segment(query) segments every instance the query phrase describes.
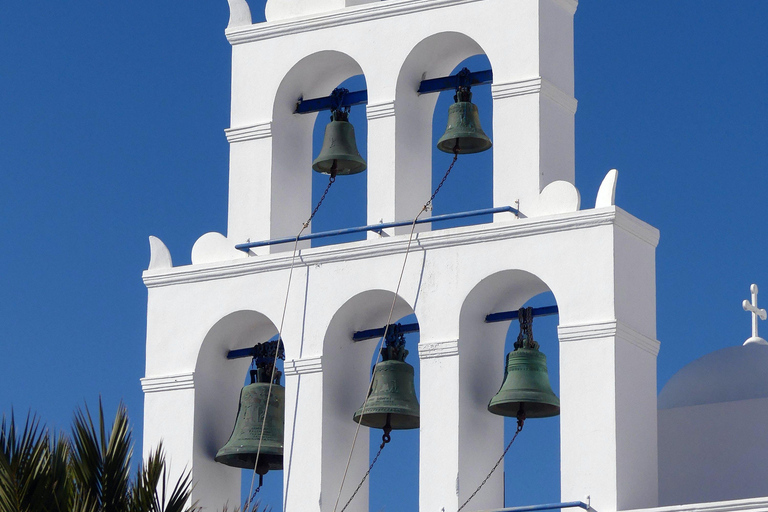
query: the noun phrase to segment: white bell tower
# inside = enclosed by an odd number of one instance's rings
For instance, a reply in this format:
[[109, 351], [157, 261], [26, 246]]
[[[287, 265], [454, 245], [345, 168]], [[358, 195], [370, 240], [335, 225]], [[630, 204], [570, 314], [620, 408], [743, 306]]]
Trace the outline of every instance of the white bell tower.
[[[420, 442], [419, 509], [423, 512], [457, 512], [503, 451], [504, 418], [488, 413], [486, 404], [498, 389], [501, 375], [488, 375], [487, 367], [499, 368], [509, 323], [484, 323], [487, 313], [517, 309], [538, 293], [552, 291], [559, 310], [559, 338], [560, 372], [562, 501], [581, 500], [587, 494], [598, 512], [657, 506], [658, 498], [656, 382], [655, 250], [659, 231], [613, 205], [617, 172], [608, 172], [592, 209], [580, 209], [580, 196], [574, 185], [573, 21], [577, 0], [268, 0], [265, 23], [252, 24], [247, 0], [229, 0], [231, 16], [226, 32], [232, 51], [229, 205], [227, 234], [206, 233], [194, 245], [191, 265], [174, 267], [162, 241], [151, 237], [152, 258], [143, 278], [148, 290], [144, 447], [163, 442], [175, 471], [190, 468], [196, 484], [192, 497], [209, 511], [240, 501], [240, 471], [217, 463], [212, 458], [230, 435], [248, 359], [227, 360], [227, 352], [268, 340], [278, 332], [292, 260], [289, 243], [237, 250], [244, 242], [295, 236], [311, 212], [312, 115], [294, 114], [299, 99], [324, 97], [348, 77], [364, 75], [367, 93], [367, 223], [411, 220], [431, 194], [432, 124], [436, 95], [416, 93], [422, 80], [446, 76], [467, 57], [484, 53], [492, 67], [493, 153], [493, 206], [518, 208], [520, 216], [498, 212], [491, 223], [442, 230], [437, 223], [416, 235], [397, 298], [395, 319], [414, 312], [419, 322], [420, 344], [411, 348], [411, 363], [420, 365]], [[283, 481], [284, 509], [289, 512], [332, 512], [356, 427], [351, 418], [365, 397], [375, 343], [354, 343], [352, 333], [385, 325], [408, 243], [408, 234], [392, 230], [361, 241], [299, 250], [295, 263], [284, 323], [286, 408]], [[483, 510], [503, 507], [503, 480], [497, 471], [465, 510]], [[348, 473], [362, 476], [368, 466], [368, 435], [360, 436]], [[368, 511], [365, 485], [347, 511]], [[345, 486], [342, 504], [353, 490]]]

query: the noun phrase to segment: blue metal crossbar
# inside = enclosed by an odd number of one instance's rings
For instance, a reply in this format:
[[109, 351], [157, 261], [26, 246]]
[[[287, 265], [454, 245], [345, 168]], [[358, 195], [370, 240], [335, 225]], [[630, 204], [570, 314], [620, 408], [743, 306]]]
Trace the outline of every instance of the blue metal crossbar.
[[[386, 327], [382, 327], [367, 330], [357, 331], [353, 333], [353, 341], [356, 342], [371, 339], [381, 338], [385, 333]], [[518, 310], [494, 313], [487, 315], [485, 321], [487, 323], [517, 319], [519, 314]], [[227, 359], [233, 359], [249, 357], [253, 357], [254, 353], [254, 347], [232, 350], [228, 352]], [[558, 313], [558, 306], [547, 306], [545, 307], [533, 308], [532, 314], [534, 317], [539, 316], [546, 316]], [[393, 324], [392, 329], [396, 325], [397, 332], [402, 333], [418, 332], [420, 329], [418, 322], [407, 324]]]
[[[299, 99], [294, 113], [303, 114], [345, 108], [360, 104], [367, 104], [368, 99], [367, 90], [362, 90], [351, 92], [339, 87], [330, 95], [325, 97], [308, 99]], [[417, 91], [420, 94], [439, 92], [447, 90], [453, 90], [462, 86], [467, 87], [492, 83], [493, 77], [492, 70], [485, 70], [471, 73], [467, 68], [463, 68], [459, 73], [444, 77], [422, 80]]]
[[248, 357], [252, 357], [255, 355], [255, 351], [253, 347], [245, 348], [241, 349], [231, 350], [227, 353], [227, 359], [235, 359]]
[[[370, 329], [367, 330], [358, 331], [353, 334], [353, 341], [360, 341], [370, 339], [380, 338], [384, 336], [385, 332], [385, 327], [380, 328]], [[409, 324], [400, 324], [397, 331], [401, 333], [418, 332], [419, 330], [419, 323], [411, 323]]]
[[478, 85], [492, 83], [493, 75], [491, 70], [487, 70], [475, 72], [470, 72], [466, 67], [462, 71], [455, 75], [425, 80], [421, 81], [418, 91], [419, 94], [438, 92], [446, 90], [452, 90], [462, 86], [468, 87]]
[[339, 88], [331, 95], [326, 97], [309, 99], [305, 100], [301, 98], [298, 102], [294, 113], [301, 114], [331, 110], [342, 108], [348, 108], [355, 105], [362, 104], [367, 104], [367, 90], [363, 90], [351, 92], [344, 90], [338, 94]]
[[[514, 311], [509, 311], [494, 313], [487, 315], [485, 319], [486, 323], [498, 322], [517, 319], [519, 315], [518, 309]], [[556, 306], [550, 306], [535, 308], [534, 307], [532, 313], [534, 317], [539, 316], [545, 316], [558, 314], [558, 307]]]
[[493, 509], [482, 511], [483, 512], [534, 512], [552, 510], [556, 510], [566, 508], [573, 508], [577, 507], [586, 510], [590, 510], [591, 507], [586, 503], [579, 501], [572, 502], [567, 502], [525, 506], [497, 509]]
[[[385, 229], [395, 227], [405, 226], [413, 224], [412, 220], [375, 224], [335, 230], [324, 231], [305, 235], [298, 238], [299, 241], [370, 231], [380, 232]], [[416, 220], [416, 224], [435, 222], [492, 214], [509, 212], [519, 216], [519, 211], [511, 206], [502, 206], [504, 207], [489, 208], [477, 210], [434, 216]], [[285, 243], [294, 242], [298, 239], [295, 237], [286, 237], [282, 238], [241, 244], [235, 246], [236, 249], [246, 252], [252, 248], [275, 245]]]
[[[353, 334], [353, 341], [360, 341], [383, 337], [385, 332], [385, 327], [372, 329], [358, 331]], [[519, 310], [508, 311], [490, 314], [486, 316], [485, 322], [488, 323], [517, 319], [519, 315]], [[557, 314], [558, 310], [557, 306], [547, 306], [545, 307], [533, 308], [532, 314], [534, 317], [539, 316], [545, 316]], [[419, 323], [411, 323], [409, 324], [400, 324], [397, 331], [403, 333], [415, 332], [419, 331]]]

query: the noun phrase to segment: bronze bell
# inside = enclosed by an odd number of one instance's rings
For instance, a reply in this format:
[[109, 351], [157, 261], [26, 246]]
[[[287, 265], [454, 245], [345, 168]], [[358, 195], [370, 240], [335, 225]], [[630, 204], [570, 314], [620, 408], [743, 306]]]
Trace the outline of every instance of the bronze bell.
[[[269, 391], [271, 368], [261, 367], [251, 371], [252, 383], [242, 389], [237, 417], [233, 431], [229, 440], [216, 454], [215, 461], [229, 466], [253, 470], [255, 465], [256, 473], [263, 475], [270, 470], [281, 470], [283, 466], [283, 448], [285, 405], [285, 388], [279, 384], [281, 372], [275, 370], [275, 379]], [[270, 396], [268, 409], [266, 406], [268, 393]], [[264, 425], [263, 437], [261, 433], [263, 421]], [[259, 451], [259, 437], [262, 437]]]
[[507, 354], [504, 379], [499, 391], [490, 401], [488, 408], [490, 412], [502, 416], [532, 418], [550, 417], [558, 415], [560, 410], [559, 400], [552, 390], [549, 380], [546, 363], [546, 356], [538, 350], [539, 344], [533, 340], [532, 329], [532, 308], [520, 308], [519, 313], [521, 332], [515, 345], [515, 350]]
[[437, 143], [437, 148], [442, 151], [448, 153], [468, 154], [481, 152], [491, 148], [492, 144], [490, 139], [481, 128], [477, 106], [471, 102], [472, 95], [469, 87], [459, 87], [454, 97], [455, 103], [449, 107], [448, 119], [446, 130]]
[[360, 173], [366, 169], [367, 165], [365, 161], [360, 155], [357, 149], [353, 125], [348, 122], [348, 112], [340, 110], [332, 110], [331, 122], [326, 126], [322, 148], [317, 158], [313, 161], [312, 168], [317, 172], [334, 175], [348, 175]]
[[402, 429], [413, 429], [419, 427], [420, 407], [415, 393], [414, 376], [414, 367], [403, 361], [408, 354], [404, 347], [405, 342], [403, 334], [399, 333], [388, 336], [387, 344], [381, 351], [383, 360], [374, 365], [372, 384], [369, 394], [365, 402], [353, 416], [354, 421], [368, 427], [397, 430]]

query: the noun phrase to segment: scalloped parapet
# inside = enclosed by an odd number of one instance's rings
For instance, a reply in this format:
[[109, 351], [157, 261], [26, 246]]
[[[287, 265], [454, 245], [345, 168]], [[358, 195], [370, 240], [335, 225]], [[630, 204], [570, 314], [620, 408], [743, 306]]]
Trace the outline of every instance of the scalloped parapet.
[[[348, 7], [387, 0], [268, 0], [266, 4], [265, 15], [267, 21], [273, 21], [321, 14], [327, 12], [337, 11]], [[232, 4], [232, 0], [230, 0], [230, 5]]]
[[595, 208], [601, 208], [615, 205], [615, 193], [618, 174], [617, 169], [611, 169], [606, 175], [599, 188], [596, 199]]
[[150, 252], [150, 260], [148, 270], [169, 269], [173, 267], [172, 260], [170, 252], [164, 243], [158, 238], [154, 236], [149, 236]]
[[578, 211], [580, 207], [580, 194], [577, 188], [571, 183], [567, 181], [559, 180], [547, 185], [542, 191], [539, 197], [538, 215], [549, 215], [565, 213], [570, 213]]
[[250, 8], [246, 0], [227, 0], [229, 5], [230, 12], [230, 16], [227, 28], [231, 28], [250, 25], [252, 24], [252, 18]]
[[247, 254], [234, 248], [234, 243], [218, 232], [208, 232], [200, 237], [194, 244], [191, 255], [192, 264], [199, 264], [226, 261], [247, 257]]

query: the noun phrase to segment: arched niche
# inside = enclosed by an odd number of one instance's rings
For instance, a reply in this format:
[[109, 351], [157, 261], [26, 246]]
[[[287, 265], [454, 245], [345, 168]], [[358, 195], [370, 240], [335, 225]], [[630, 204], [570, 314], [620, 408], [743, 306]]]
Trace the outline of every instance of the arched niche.
[[[484, 49], [472, 38], [459, 32], [442, 32], [428, 37], [416, 44], [403, 63], [397, 79], [395, 105], [396, 127], [396, 155], [395, 168], [397, 184], [395, 202], [395, 209], [397, 218], [412, 218], [429, 197], [433, 186], [431, 176], [434, 149], [433, 132], [433, 116], [438, 93], [420, 94], [416, 93], [422, 80], [449, 75], [463, 60], [475, 55], [485, 55]], [[452, 156], [446, 155], [446, 167]]]
[[[392, 316], [393, 321], [413, 313], [413, 307], [402, 298], [390, 291], [380, 290], [369, 290], [349, 298], [334, 315], [328, 327], [324, 341], [323, 358], [323, 394], [323, 458], [322, 479], [323, 510], [333, 510], [357, 427], [352, 417], [365, 400], [371, 375], [371, 361], [380, 340], [374, 339], [357, 342], [352, 341], [353, 332], [385, 326], [394, 298], [395, 306]], [[346, 502], [369, 466], [369, 427], [360, 426], [340, 500], [339, 510]], [[351, 512], [368, 511], [368, 482], [367, 480], [347, 510]], [[408, 361], [415, 366], [417, 348], [413, 343], [409, 348], [410, 353]]]
[[[312, 222], [312, 228], [314, 232], [340, 229], [366, 225], [367, 185], [368, 170], [355, 174], [338, 176]], [[358, 153], [367, 161], [367, 148], [368, 136], [366, 110], [366, 105], [356, 105], [350, 108], [348, 121], [353, 126]], [[331, 111], [322, 111], [316, 116], [313, 133], [313, 159], [319, 155], [323, 145], [326, 128], [331, 120]], [[318, 238], [311, 241], [311, 245], [315, 247], [365, 239], [367, 234], [361, 232], [325, 238]], [[328, 185], [329, 175], [312, 171], [312, 206], [317, 204]], [[355, 75], [332, 87], [344, 88], [352, 92], [368, 89], [364, 75]]]
[[[539, 277], [527, 271], [513, 269], [496, 272], [485, 277], [476, 284], [464, 300], [460, 313], [459, 336], [460, 369], [461, 381], [459, 402], [460, 414], [460, 432], [472, 432], [473, 435], [465, 437], [459, 447], [459, 461], [470, 481], [463, 480], [459, 502], [463, 503], [486, 476], [505, 447], [505, 418], [488, 412], [487, 407], [489, 401], [498, 391], [503, 379], [505, 355], [512, 348], [504, 346], [508, 336], [516, 336], [518, 326], [505, 322], [485, 323], [485, 317], [490, 313], [517, 310], [534, 297], [550, 290], [549, 286]], [[499, 467], [471, 503], [471, 509], [483, 509], [503, 507], [504, 487], [504, 473]], [[542, 346], [543, 351], [550, 353], [557, 349], [557, 344], [548, 340], [547, 346]], [[515, 458], [517, 447], [513, 447], [506, 458]], [[537, 420], [527, 420], [525, 430], [531, 429], [531, 422]], [[514, 429], [514, 420], [510, 420], [508, 427]], [[524, 432], [517, 443], [522, 443], [525, 438]]]
[[[298, 61], [284, 77], [276, 93], [272, 116], [272, 162], [270, 190], [273, 207], [270, 212], [272, 237], [295, 236], [301, 228], [303, 222], [308, 218], [312, 208], [312, 190], [313, 130], [317, 114], [294, 114], [298, 100], [329, 96], [333, 89], [350, 77], [363, 74], [360, 65], [349, 55], [336, 51], [320, 51]], [[285, 245], [282, 250], [291, 249]]]
[[278, 333], [275, 323], [265, 315], [256, 311], [244, 310], [229, 314], [214, 324], [204, 338], [197, 360], [195, 371], [193, 477], [196, 483], [193, 498], [201, 500], [201, 504], [218, 509], [226, 503], [233, 504], [239, 503], [241, 478], [239, 469], [216, 463], [214, 459], [216, 453], [228, 440], [233, 428], [238, 408], [238, 402], [245, 375], [252, 359], [246, 358], [227, 360], [227, 353], [231, 350], [250, 347], [269, 340]]
[[[489, 208], [493, 207], [493, 148], [482, 152], [460, 156], [450, 176], [445, 182], [439, 195], [434, 198], [432, 215], [438, 215]], [[454, 156], [436, 149], [437, 142], [446, 130], [449, 109], [455, 102], [455, 91], [449, 90], [437, 94], [437, 100], [433, 113], [432, 135], [433, 161], [432, 178], [433, 187], [440, 181]], [[477, 107], [481, 126], [486, 135], [493, 141], [493, 106], [490, 83], [472, 87], [472, 101]], [[490, 61], [485, 54], [478, 54], [463, 60], [447, 74], [457, 74], [465, 67], [474, 72], [491, 69]], [[436, 227], [443, 228], [491, 222], [493, 217], [490, 213], [482, 216], [469, 217], [440, 222]]]

